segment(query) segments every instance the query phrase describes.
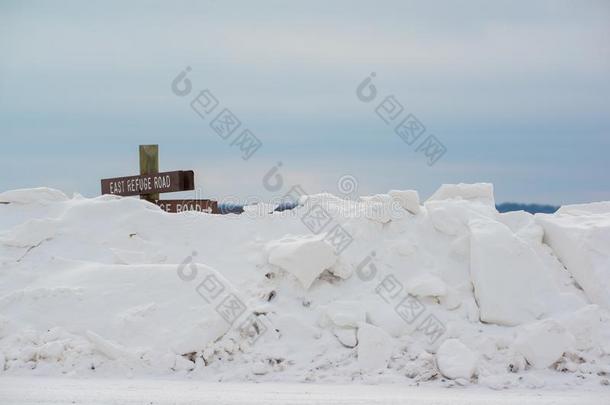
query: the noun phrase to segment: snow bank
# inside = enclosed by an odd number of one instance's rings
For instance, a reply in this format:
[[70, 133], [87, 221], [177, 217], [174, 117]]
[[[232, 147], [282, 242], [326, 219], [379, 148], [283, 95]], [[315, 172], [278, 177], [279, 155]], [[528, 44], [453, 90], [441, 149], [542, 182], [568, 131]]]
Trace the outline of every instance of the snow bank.
[[[532, 215], [522, 212], [500, 214], [495, 210], [491, 184], [444, 185], [421, 206], [416, 191], [391, 191], [353, 201], [324, 194], [304, 197], [296, 209], [275, 213], [272, 206], [246, 207], [243, 215], [215, 215], [191, 212], [171, 215], [137, 198], [102, 197], [69, 199], [52, 190], [20, 190], [1, 194], [11, 204], [0, 204], [0, 374], [104, 376], [174, 375], [211, 381], [385, 382], [446, 385], [479, 383], [495, 388], [565, 385], [598, 386], [610, 370], [610, 318], [608, 311], [609, 216], [603, 203], [563, 208], [553, 215]], [[325, 215], [311, 219], [313, 206], [323, 207]]]

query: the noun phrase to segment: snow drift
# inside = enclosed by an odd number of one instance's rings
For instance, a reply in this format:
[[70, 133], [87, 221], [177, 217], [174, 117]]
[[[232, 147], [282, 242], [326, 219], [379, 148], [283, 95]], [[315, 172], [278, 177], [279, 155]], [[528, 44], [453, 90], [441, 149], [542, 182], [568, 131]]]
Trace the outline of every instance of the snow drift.
[[191, 212], [170, 215], [142, 200], [109, 196], [88, 199], [45, 188], [0, 192], [0, 232], [0, 374], [91, 375], [185, 375], [208, 380], [304, 381], [429, 383], [446, 385], [479, 383], [495, 388], [518, 386], [610, 384], [610, 203], [565, 206], [553, 215], [531, 215], [525, 212], [497, 213], [491, 184], [443, 185], [431, 198], [420, 205], [418, 192], [398, 190], [353, 201], [325, 194], [304, 197], [296, 209], [276, 213], [267, 205], [248, 207], [242, 215], [215, 215]]

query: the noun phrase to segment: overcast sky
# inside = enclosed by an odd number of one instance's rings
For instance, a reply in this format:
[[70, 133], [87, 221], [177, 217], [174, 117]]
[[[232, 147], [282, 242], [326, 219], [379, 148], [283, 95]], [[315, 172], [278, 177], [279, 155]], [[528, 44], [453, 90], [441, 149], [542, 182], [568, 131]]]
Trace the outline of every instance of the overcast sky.
[[[338, 178], [349, 173], [358, 180], [358, 194], [380, 193], [392, 189], [418, 189], [424, 198], [443, 183], [493, 181], [497, 200], [560, 204], [610, 199], [610, 1], [420, 1], [314, 1], [82, 2], [0, 1], [0, 191], [13, 188], [48, 186], [92, 196], [98, 195], [100, 178], [138, 174], [138, 144], [159, 143], [162, 170], [193, 169], [203, 197], [270, 197], [260, 180], [278, 161], [287, 186], [300, 183], [307, 192], [336, 192]], [[221, 108], [229, 108], [264, 144], [247, 162], [238, 150], [209, 127], [212, 117], [200, 118], [190, 107], [191, 100], [207, 88], [218, 98]], [[390, 94], [404, 106], [404, 114], [413, 113], [448, 150], [436, 164], [429, 167], [425, 155], [401, 140], [374, 110]], [[187, 97], [176, 96], [171, 89], [172, 80], [189, 65], [193, 90]], [[372, 71], [378, 97], [367, 104], [356, 97], [356, 88]]]

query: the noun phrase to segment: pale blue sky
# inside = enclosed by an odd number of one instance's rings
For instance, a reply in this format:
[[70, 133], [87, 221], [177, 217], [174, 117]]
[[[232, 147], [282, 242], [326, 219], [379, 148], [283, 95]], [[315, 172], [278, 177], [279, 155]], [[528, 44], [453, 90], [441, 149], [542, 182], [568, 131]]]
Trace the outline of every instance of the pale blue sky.
[[[0, 190], [44, 185], [92, 196], [99, 194], [99, 178], [137, 174], [137, 144], [160, 143], [162, 170], [194, 169], [204, 197], [268, 197], [260, 178], [279, 160], [287, 183], [300, 183], [308, 192], [336, 191], [336, 180], [346, 173], [358, 178], [360, 195], [414, 187], [425, 197], [442, 183], [488, 181], [495, 183], [497, 200], [562, 204], [610, 198], [610, 1], [421, 1], [320, 1], [294, 2], [266, 1], [132, 2], [0, 1]], [[170, 91], [171, 80], [188, 65], [195, 93], [208, 87], [263, 143], [263, 147], [247, 162], [188, 107], [191, 97], [179, 98]], [[359, 102], [354, 90], [369, 73], [376, 72], [375, 84], [382, 96], [392, 94], [447, 146], [447, 154], [431, 168], [423, 155], [401, 141], [374, 113], [374, 105]]]

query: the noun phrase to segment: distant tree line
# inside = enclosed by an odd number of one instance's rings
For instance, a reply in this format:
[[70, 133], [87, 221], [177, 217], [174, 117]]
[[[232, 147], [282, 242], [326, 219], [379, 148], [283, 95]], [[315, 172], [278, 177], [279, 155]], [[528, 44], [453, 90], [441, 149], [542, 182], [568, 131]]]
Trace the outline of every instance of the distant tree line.
[[506, 203], [497, 204], [496, 207], [499, 212], [503, 212], [516, 211], [522, 210], [533, 214], [538, 213], [553, 213], [559, 209], [559, 207], [550, 205], [538, 204], [528, 204], [508, 202]]
[[[522, 210], [533, 214], [538, 213], [553, 213], [558, 210], [558, 206], [539, 204], [528, 204], [508, 202], [506, 203], [497, 204], [496, 207], [499, 212], [519, 211]], [[243, 206], [239, 204], [221, 203], [219, 206], [220, 213], [225, 214], [232, 213], [239, 214], [243, 212]], [[275, 208], [275, 211], [280, 211], [289, 210], [294, 208], [298, 205], [295, 203], [286, 202]]]

